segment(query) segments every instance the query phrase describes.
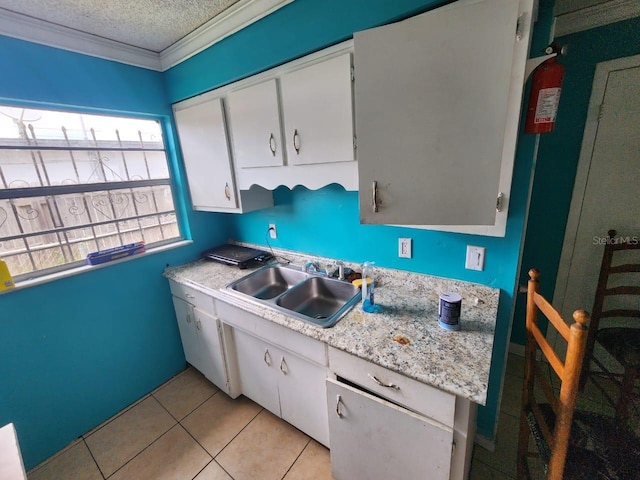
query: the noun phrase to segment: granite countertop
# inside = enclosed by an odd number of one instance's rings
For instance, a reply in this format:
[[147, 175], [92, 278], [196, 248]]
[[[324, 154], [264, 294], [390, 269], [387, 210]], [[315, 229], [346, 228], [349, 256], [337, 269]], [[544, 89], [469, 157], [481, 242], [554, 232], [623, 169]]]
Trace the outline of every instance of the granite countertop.
[[[226, 285], [252, 272], [208, 261], [200, 260], [185, 265], [167, 268], [164, 273], [165, 277], [203, 292], [221, 300], [334, 347], [424, 383], [484, 405], [486, 400], [499, 294], [498, 289], [467, 282], [378, 267], [374, 270], [376, 303], [382, 307], [381, 313], [364, 313], [358, 304], [332, 328], [324, 329], [263, 306], [243, 300], [223, 290]], [[438, 326], [438, 308], [439, 294], [446, 291], [455, 292], [462, 296], [461, 331], [448, 331]], [[310, 260], [318, 261], [323, 266], [334, 262], [330, 259], [279, 250], [276, 254], [289, 260], [296, 265], [302, 265]], [[345, 262], [346, 266], [360, 271], [360, 265]], [[407, 344], [398, 343], [399, 338], [409, 340]]]

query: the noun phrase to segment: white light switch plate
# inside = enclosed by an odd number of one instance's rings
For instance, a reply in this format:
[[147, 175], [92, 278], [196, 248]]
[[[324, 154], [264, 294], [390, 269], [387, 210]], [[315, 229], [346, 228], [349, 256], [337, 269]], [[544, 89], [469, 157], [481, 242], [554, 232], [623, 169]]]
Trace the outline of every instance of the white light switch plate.
[[398, 249], [398, 256], [401, 258], [412, 258], [412, 238], [399, 238]]
[[465, 267], [467, 269], [482, 271], [484, 270], [485, 254], [485, 247], [481, 247], [468, 245], [467, 249]]

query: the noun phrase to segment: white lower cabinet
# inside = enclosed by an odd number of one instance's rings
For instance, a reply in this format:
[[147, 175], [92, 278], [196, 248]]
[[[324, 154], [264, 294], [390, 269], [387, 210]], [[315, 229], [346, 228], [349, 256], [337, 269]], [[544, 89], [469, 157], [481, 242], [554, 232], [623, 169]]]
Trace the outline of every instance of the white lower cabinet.
[[327, 379], [327, 403], [332, 410], [329, 419], [331, 436], [330, 449], [332, 473], [336, 480], [360, 479], [375, 480], [386, 480], [395, 478], [441, 480], [449, 479], [453, 438], [452, 429], [364, 391], [331, 379]]
[[233, 333], [240, 386], [243, 395], [251, 399], [276, 415], [280, 417], [280, 410], [276, 367], [274, 365], [274, 358], [278, 358], [275, 348], [258, 339], [239, 330], [235, 329]]
[[325, 387], [326, 368], [318, 365], [237, 329], [233, 330], [240, 387], [242, 393], [275, 414], [282, 418], [324, 445], [329, 444]]
[[187, 361], [233, 398], [241, 393], [299, 429], [330, 449], [332, 473], [336, 480], [368, 479], [441, 480], [464, 480], [468, 478], [475, 430], [476, 405], [469, 400], [417, 381], [284, 327], [223, 301], [218, 300], [176, 282], [170, 282], [178, 323]]
[[229, 379], [227, 364], [227, 358], [222, 337], [222, 324], [215, 314], [214, 298], [174, 282], [170, 282], [171, 289], [173, 294], [173, 302], [186, 361], [199, 371], [216, 386], [233, 398], [239, 395], [238, 387]]
[[475, 424], [476, 405], [467, 400], [422, 383], [337, 349], [328, 347], [329, 369], [334, 374], [327, 379], [327, 403], [329, 414], [331, 466], [334, 479], [341, 480], [365, 478], [369, 480], [399, 478], [406, 480], [463, 480], [468, 478]]
[[202, 363], [201, 357], [198, 345], [198, 335], [195, 326], [194, 314], [193, 309], [193, 305], [182, 299], [174, 296], [173, 301], [175, 311], [181, 339], [186, 360], [190, 364], [199, 370], [198, 366]]

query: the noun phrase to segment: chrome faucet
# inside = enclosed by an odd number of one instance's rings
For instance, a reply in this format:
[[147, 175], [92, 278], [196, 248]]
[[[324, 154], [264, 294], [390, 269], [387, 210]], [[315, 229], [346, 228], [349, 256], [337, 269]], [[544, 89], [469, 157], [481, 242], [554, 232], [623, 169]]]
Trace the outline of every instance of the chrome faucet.
[[[344, 264], [341, 262], [336, 262], [335, 266], [336, 266], [338, 270], [338, 274], [337, 278], [340, 280], [345, 280], [344, 268]], [[334, 274], [335, 276], [335, 271]]]
[[304, 272], [307, 273], [315, 273], [319, 272], [320, 268], [318, 262], [310, 261], [304, 265]]

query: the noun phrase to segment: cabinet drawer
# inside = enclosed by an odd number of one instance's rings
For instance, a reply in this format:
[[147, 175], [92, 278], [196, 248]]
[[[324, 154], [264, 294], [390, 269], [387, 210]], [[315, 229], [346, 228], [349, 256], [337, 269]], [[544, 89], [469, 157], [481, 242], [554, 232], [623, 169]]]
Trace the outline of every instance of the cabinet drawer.
[[413, 480], [423, 479], [436, 480], [449, 480], [450, 475], [453, 434], [451, 429], [426, 417], [339, 382], [327, 379], [327, 405], [330, 433], [330, 450], [332, 473], [335, 478], [378, 480], [396, 479]]
[[203, 293], [195, 289], [171, 280], [169, 280], [170, 285], [170, 289], [173, 295], [189, 303], [199, 309], [211, 315], [216, 315], [213, 297]]
[[455, 395], [443, 391], [427, 385], [337, 349], [329, 347], [329, 365], [331, 370], [338, 375], [379, 395], [435, 420], [449, 427], [453, 427], [455, 410]]
[[217, 301], [217, 306], [220, 320], [225, 323], [286, 350], [321, 366], [327, 366], [326, 347], [324, 343], [267, 320], [221, 301]]

